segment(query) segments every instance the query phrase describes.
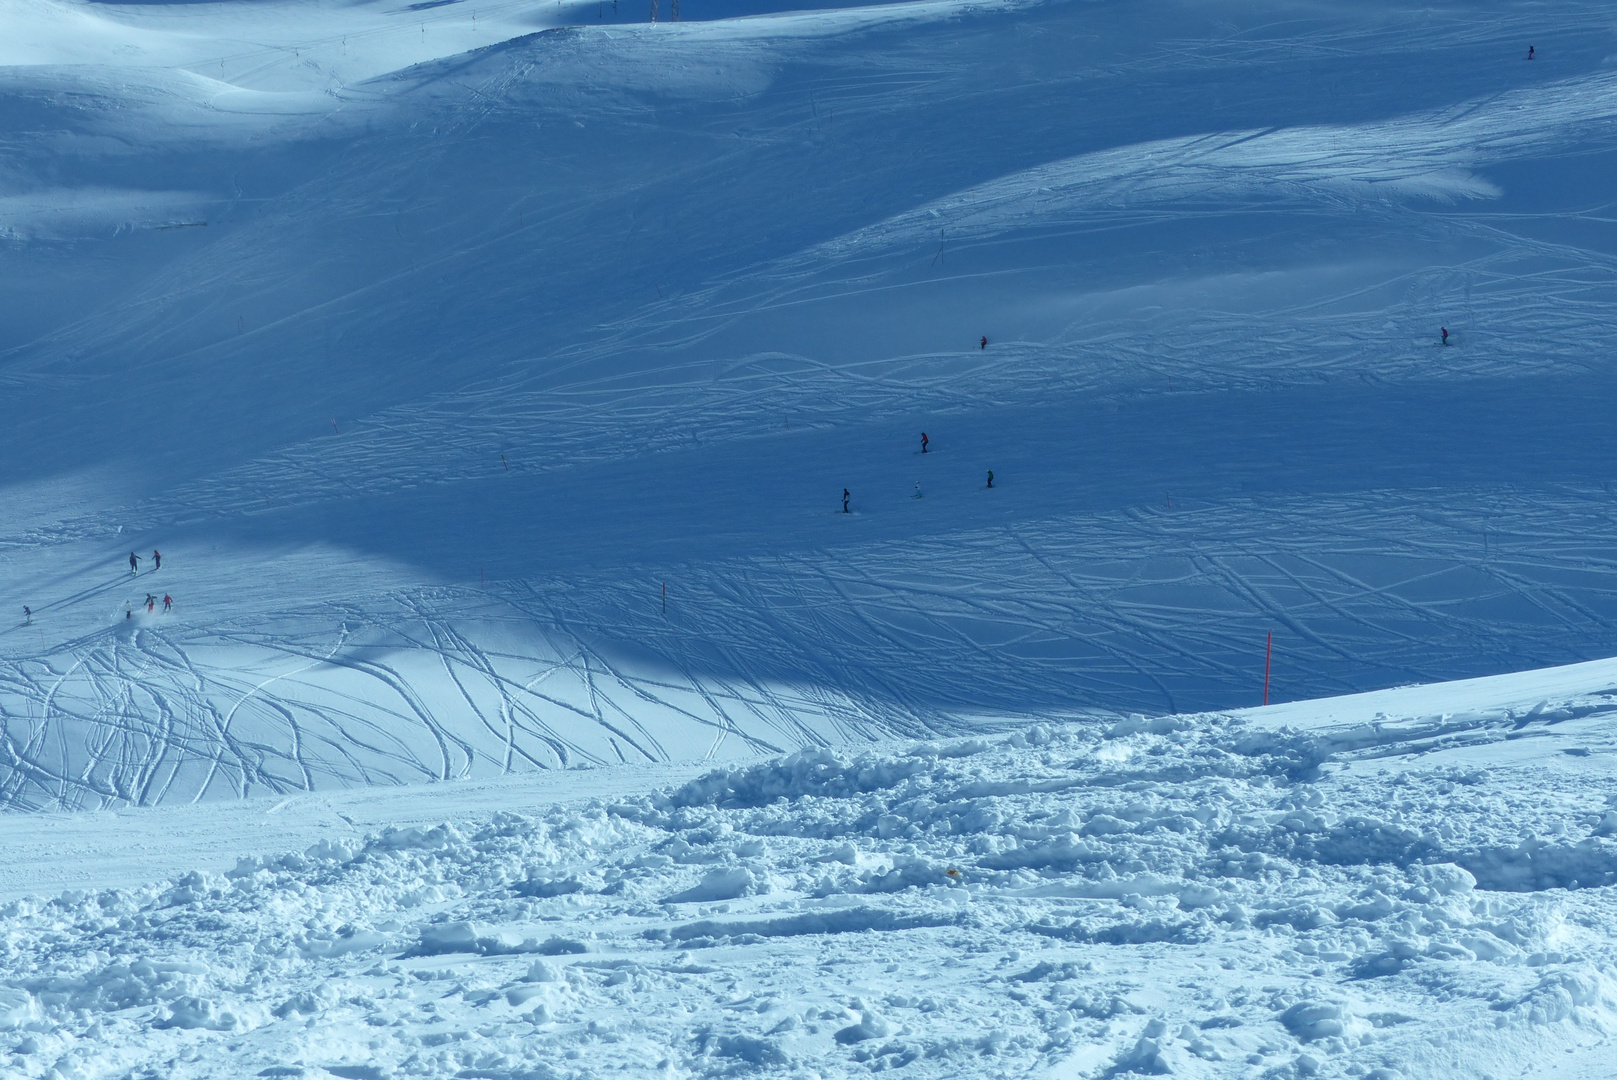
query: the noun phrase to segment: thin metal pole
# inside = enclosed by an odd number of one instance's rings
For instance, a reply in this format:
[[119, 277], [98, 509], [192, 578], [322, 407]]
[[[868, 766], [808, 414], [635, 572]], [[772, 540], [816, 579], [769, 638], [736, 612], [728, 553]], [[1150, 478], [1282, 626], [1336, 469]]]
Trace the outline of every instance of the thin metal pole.
[[1263, 703], [1264, 707], [1268, 704], [1270, 685], [1270, 677], [1272, 654], [1272, 631], [1267, 634]]

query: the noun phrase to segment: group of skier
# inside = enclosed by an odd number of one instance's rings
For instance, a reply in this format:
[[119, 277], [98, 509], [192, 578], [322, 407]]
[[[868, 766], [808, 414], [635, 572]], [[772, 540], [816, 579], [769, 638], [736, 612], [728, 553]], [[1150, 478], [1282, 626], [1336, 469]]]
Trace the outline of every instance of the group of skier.
[[[152, 593], [147, 593], [144, 604], [149, 615], [154, 611], [156, 600]], [[171, 596], [165, 594], [162, 599], [164, 613], [171, 612], [173, 602]], [[132, 607], [126, 600], [126, 619], [132, 618]]]
[[[842, 513], [847, 514], [851, 513], [850, 501], [851, 497], [849, 489], [844, 488], [842, 494]], [[930, 438], [924, 430], [920, 435], [920, 453], [925, 454], [929, 453]], [[994, 486], [994, 474], [992, 470], [988, 470], [986, 480], [986, 488], [991, 490]], [[922, 498], [923, 494], [920, 481], [916, 481], [912, 498]], [[980, 350], [986, 350], [988, 339], [985, 335], [980, 337], [979, 346]]]
[[[129, 563], [132, 575], [138, 575], [138, 568], [142, 558], [132, 551], [129, 556]], [[148, 614], [153, 614], [157, 601], [153, 594], [148, 593], [143, 602]], [[152, 572], [160, 570], [162, 563], [162, 558], [160, 550], [154, 549], [151, 556], [153, 564]], [[171, 596], [165, 593], [162, 598], [163, 612], [168, 613], [172, 612], [173, 601]], [[132, 607], [126, 600], [126, 619], [132, 618]]]
[[[850, 501], [851, 495], [849, 489], [845, 487], [842, 492], [842, 513], [847, 514], [851, 513]], [[921, 435], [921, 446], [920, 453], [925, 454], [929, 452], [929, 437], [924, 431]], [[993, 470], [988, 470], [986, 476], [986, 489], [993, 489], [995, 476]], [[920, 481], [916, 481], [912, 498], [923, 498], [923, 493]]]
[[[139, 565], [144, 559], [132, 551], [128, 557], [131, 575], [139, 575]], [[148, 592], [143, 603], [149, 615], [155, 611], [158, 600], [154, 594]], [[172, 613], [174, 600], [171, 595], [165, 593], [161, 599], [164, 613]], [[162, 556], [160, 550], [154, 549], [151, 556], [153, 572], [160, 569], [162, 564]], [[32, 625], [32, 612], [30, 605], [23, 605], [24, 621], [25, 625]], [[126, 601], [125, 608], [125, 619], [132, 619], [133, 606], [131, 602]]]

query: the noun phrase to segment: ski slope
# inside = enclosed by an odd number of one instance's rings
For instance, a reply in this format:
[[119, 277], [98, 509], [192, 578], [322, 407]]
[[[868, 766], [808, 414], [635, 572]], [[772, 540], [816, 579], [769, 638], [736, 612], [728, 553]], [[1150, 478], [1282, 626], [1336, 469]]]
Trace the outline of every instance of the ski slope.
[[1617, 121], [1612, 32], [1601, 6], [917, 2], [808, 11], [690, 1], [677, 24], [606, 4], [94, 4], [31, 0], [4, 9], [0, 379], [8, 422], [0, 432], [0, 803], [18, 810], [171, 803], [627, 763], [717, 760], [896, 737], [944, 737], [1083, 716], [1227, 709], [1259, 700], [1265, 634], [1275, 632], [1274, 695], [1291, 700], [1586, 660], [1610, 653], [1613, 634], [1610, 176]]
[[[775, 0], [666, 3], [262, 0], [172, 4], [7, 0], [0, 21], [0, 983], [0, 1076], [266, 1078], [930, 1077], [1587, 1080], [1608, 1076], [1617, 1019], [1617, 785], [1612, 391], [1617, 34], [1603, 5], [973, 0], [797, 7]], [[1257, 709], [1271, 631], [1274, 705]]]

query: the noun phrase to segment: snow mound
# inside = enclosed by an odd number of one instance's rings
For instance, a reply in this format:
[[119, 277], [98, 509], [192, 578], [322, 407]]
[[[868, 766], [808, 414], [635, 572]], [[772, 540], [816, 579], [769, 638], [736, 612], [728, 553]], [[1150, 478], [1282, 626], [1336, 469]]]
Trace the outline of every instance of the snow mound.
[[[923, 743], [882, 751], [814, 751], [713, 773], [665, 792], [425, 828], [397, 829], [140, 888], [71, 893], [0, 908], [0, 1031], [17, 1076], [157, 1068], [176, 1078], [368, 1068], [380, 1075], [735, 1075], [745, 1070], [855, 1077], [875, 1068], [980, 1076], [1053, 1069], [1057, 1075], [1342, 1076], [1512, 1073], [1552, 1051], [1617, 1032], [1617, 946], [1603, 830], [1617, 791], [1608, 777], [1577, 790], [1544, 786], [1544, 759], [1460, 769], [1451, 759], [1372, 755], [1398, 746], [1404, 731], [1331, 754], [1328, 733], [1281, 733], [1209, 713], [1110, 729], [1051, 726], [1006, 738]], [[1296, 770], [1298, 743], [1315, 746], [1306, 776]]]

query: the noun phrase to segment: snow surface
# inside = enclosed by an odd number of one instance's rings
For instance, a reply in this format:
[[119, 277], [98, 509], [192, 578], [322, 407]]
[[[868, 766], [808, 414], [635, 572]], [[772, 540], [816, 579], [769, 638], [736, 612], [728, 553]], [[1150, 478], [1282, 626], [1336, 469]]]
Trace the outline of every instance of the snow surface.
[[[799, 10], [783, 0], [683, 0], [682, 10], [597, 0], [123, 3], [6, 0], [0, 32], [0, 732], [0, 1075], [32, 1078], [785, 1076], [1607, 1078], [1617, 1029], [1617, 679], [1612, 495], [1617, 31], [1604, 4], [1109, 0], [937, 0]], [[1257, 709], [1271, 630], [1276, 705]]]
[[[1275, 631], [1274, 698], [1292, 700], [1596, 659], [1612, 651], [1613, 269], [1609, 179], [1617, 133], [1614, 30], [1601, 4], [922, 3], [807, 10], [690, 0], [678, 25], [630, 3], [12, 3], [0, 15], [0, 298], [0, 611], [36, 617], [0, 627], [0, 802], [17, 809], [114, 807], [492, 776], [585, 764], [717, 760], [892, 737], [943, 737], [1075, 716], [1245, 707], [1259, 699], [1264, 634]], [[146, 615], [147, 592], [177, 605]]]
[[[591, 797], [560, 800], [528, 779], [426, 788], [434, 796], [468, 790], [483, 807], [454, 821], [363, 831], [327, 797], [248, 801], [264, 830], [250, 838], [243, 812], [221, 830], [270, 852], [276, 839], [325, 831], [299, 854], [260, 854], [153, 883], [123, 884], [131, 869], [96, 855], [83, 865], [79, 889], [0, 905], [0, 1064], [20, 1076], [310, 1077], [899, 1076], [1608, 1077], [1617, 1025], [1617, 781], [1617, 662], [1558, 672], [1568, 691], [1527, 705], [1551, 672], [1324, 702], [1306, 727], [1304, 706], [1027, 728], [1010, 735], [839, 750], [823, 748], [720, 769], [643, 794], [631, 769], [563, 773]], [[65, 815], [103, 820], [108, 849], [159, 840], [202, 806]], [[348, 811], [399, 809], [392, 788], [342, 794]], [[5, 832], [0, 847], [29, 861], [20, 833]], [[180, 849], [214, 844], [200, 830], [176, 835]], [[1456, 712], [1421, 713], [1434, 696]]]

